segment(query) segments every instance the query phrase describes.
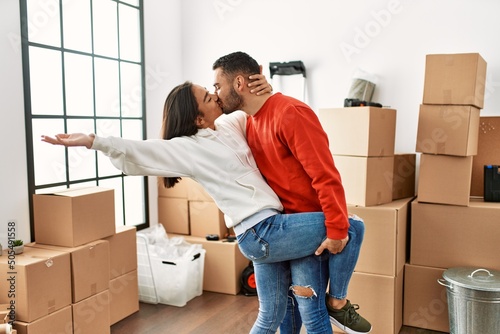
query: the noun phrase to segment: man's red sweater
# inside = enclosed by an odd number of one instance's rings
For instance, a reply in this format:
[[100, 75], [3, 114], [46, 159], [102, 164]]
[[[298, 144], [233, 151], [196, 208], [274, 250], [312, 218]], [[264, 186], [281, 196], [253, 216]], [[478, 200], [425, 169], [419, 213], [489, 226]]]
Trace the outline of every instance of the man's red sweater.
[[311, 108], [297, 99], [277, 93], [268, 99], [259, 111], [247, 120], [247, 139], [261, 173], [279, 197], [287, 213], [310, 212], [324, 211], [326, 221], [327, 237], [333, 239], [342, 239], [346, 237], [349, 225], [344, 189], [342, 185], [340, 175], [334, 164], [329, 148], [328, 138], [321, 125], [317, 116]]

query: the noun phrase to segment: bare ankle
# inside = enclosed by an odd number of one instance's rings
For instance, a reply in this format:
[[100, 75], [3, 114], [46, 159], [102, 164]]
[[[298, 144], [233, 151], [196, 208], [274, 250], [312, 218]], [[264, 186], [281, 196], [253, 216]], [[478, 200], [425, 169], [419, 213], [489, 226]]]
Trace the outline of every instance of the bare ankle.
[[328, 298], [328, 304], [333, 308], [338, 310], [345, 306], [347, 302], [347, 299], [340, 299], [332, 298], [330, 295]]

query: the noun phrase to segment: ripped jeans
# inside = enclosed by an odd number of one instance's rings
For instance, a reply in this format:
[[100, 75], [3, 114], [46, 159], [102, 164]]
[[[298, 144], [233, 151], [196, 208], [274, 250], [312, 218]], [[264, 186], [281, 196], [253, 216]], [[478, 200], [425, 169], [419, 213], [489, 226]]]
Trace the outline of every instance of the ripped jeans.
[[[279, 214], [267, 218], [245, 232], [237, 236], [240, 249], [245, 256], [253, 261], [259, 302], [259, 313], [250, 333], [255, 334], [266, 333], [275, 333], [283, 320], [287, 311], [288, 295], [289, 289], [294, 293], [301, 320], [305, 326], [309, 334], [331, 334], [332, 330], [325, 304], [325, 297], [329, 276], [329, 263], [335, 256], [325, 252], [319, 256], [313, 255], [316, 249], [326, 237], [326, 231], [324, 223], [324, 216], [322, 212]], [[347, 266], [348, 278], [352, 274], [361, 242], [353, 243], [352, 248], [357, 248], [356, 256], [347, 258], [355, 263]], [[307, 287], [308, 297], [296, 291], [298, 287]], [[352, 226], [352, 220], [356, 219], [356, 223], [363, 224], [359, 217], [349, 219]], [[289, 322], [293, 317], [287, 316], [286, 326], [294, 326]], [[298, 329], [302, 325], [297, 323]]]

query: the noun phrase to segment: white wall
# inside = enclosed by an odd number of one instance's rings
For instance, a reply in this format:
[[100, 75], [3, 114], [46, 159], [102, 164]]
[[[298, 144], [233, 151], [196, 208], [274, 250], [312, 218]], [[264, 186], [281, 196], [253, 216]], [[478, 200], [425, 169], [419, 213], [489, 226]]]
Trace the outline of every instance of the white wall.
[[373, 100], [397, 109], [396, 152], [414, 152], [415, 147], [419, 105], [422, 100], [425, 63], [425, 55], [435, 53], [456, 53], [479, 52], [488, 63], [488, 77], [485, 106], [482, 115], [499, 114], [500, 96], [500, 49], [495, 36], [500, 30], [500, 22], [496, 16], [500, 11], [500, 2], [493, 0], [436, 0], [365, 0], [343, 1], [321, 0], [183, 0], [183, 77], [210, 85], [212, 78], [211, 64], [220, 56], [238, 50], [249, 53], [268, 70], [269, 62], [303, 60], [307, 70], [308, 102], [316, 111], [320, 108], [341, 107], [351, 85], [353, 72], [359, 67], [378, 76], [378, 82]]
[[13, 219], [17, 222], [16, 235], [17, 239], [29, 240], [29, 213], [25, 133], [21, 51], [20, 42], [19, 2], [15, 0], [2, 0], [0, 7], [0, 74], [0, 98], [2, 102], [1, 111], [0, 131], [1, 135], [0, 144], [0, 242], [5, 249], [7, 242], [7, 223]]
[[[238, 50], [247, 52], [263, 65], [268, 75], [268, 62], [302, 60], [307, 68], [307, 102], [315, 109], [342, 106], [349, 89], [354, 71], [361, 68], [376, 75], [378, 79], [374, 100], [397, 109], [396, 152], [414, 152], [419, 105], [422, 101], [425, 54], [479, 52], [488, 63], [485, 106], [481, 115], [500, 115], [500, 47], [497, 42], [500, 25], [497, 15], [500, 11], [500, 2], [493, 0], [418, 0], [356, 0], [350, 1], [315, 0], [145, 0], [146, 88], [148, 137], [158, 137], [164, 100], [168, 92], [177, 84], [187, 79], [211, 88], [213, 80], [211, 65], [219, 56]], [[0, 179], [0, 244], [6, 241], [6, 223], [10, 218], [19, 221], [19, 238], [29, 240], [29, 222], [23, 97], [20, 47], [11, 41], [13, 36], [20, 36], [18, 0], [2, 0], [0, 4], [0, 40], [1, 91], [2, 103]], [[152, 223], [157, 223], [156, 179], [150, 179], [150, 212]]]
[[[144, 32], [146, 75], [146, 87], [147, 133], [149, 138], [158, 138], [160, 133], [164, 102], [171, 89], [182, 81], [182, 62], [181, 13], [180, 0], [146, 0], [144, 7]], [[149, 195], [150, 223], [153, 225], [158, 223], [157, 183], [157, 177], [149, 177]]]

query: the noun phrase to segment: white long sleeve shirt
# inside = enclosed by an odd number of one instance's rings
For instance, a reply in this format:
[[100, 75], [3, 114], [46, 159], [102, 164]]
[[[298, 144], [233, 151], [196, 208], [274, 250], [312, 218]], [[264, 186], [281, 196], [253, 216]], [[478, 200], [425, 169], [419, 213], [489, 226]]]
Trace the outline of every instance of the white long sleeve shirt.
[[265, 181], [257, 167], [255, 160], [247, 144], [245, 134], [245, 117], [240, 116], [241, 110], [229, 115], [222, 115], [215, 122], [216, 130], [208, 129], [200, 129], [196, 135], [188, 137], [179, 137], [168, 140], [154, 139], [141, 141], [124, 139], [117, 137], [95, 137], [92, 149], [98, 150], [108, 156], [114, 166], [128, 175], [138, 175], [168, 177], [189, 177], [200, 183], [212, 197], [219, 208], [225, 214], [227, 227], [233, 227], [245, 219], [265, 209], [283, 210], [283, 206], [274, 192]]

